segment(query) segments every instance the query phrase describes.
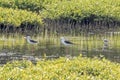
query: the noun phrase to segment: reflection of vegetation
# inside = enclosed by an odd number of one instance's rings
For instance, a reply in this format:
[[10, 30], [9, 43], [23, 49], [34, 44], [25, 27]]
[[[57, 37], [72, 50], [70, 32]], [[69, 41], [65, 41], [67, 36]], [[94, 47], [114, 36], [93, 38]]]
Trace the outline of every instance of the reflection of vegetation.
[[[68, 47], [65, 46], [61, 44], [60, 39], [60, 37], [51, 36], [42, 37], [39, 35], [35, 37], [30, 36], [39, 42], [37, 45], [32, 45], [26, 42], [26, 41], [23, 36], [19, 34], [19, 36], [13, 36], [15, 37], [11, 36], [13, 35], [6, 37], [3, 38], [1, 35], [0, 46], [1, 47], [0, 50], [2, 52], [12, 52], [10, 51], [24, 54], [31, 54], [31, 49], [35, 48], [34, 49], [34, 53], [37, 55], [43, 55], [43, 53], [46, 53], [46, 55], [61, 55], [61, 56], [66, 54], [66, 48], [68, 48], [69, 54], [74, 55], [78, 55], [81, 51], [85, 51], [86, 53], [86, 51], [90, 53], [95, 51], [101, 51], [103, 46], [103, 42], [101, 36], [100, 38], [98, 33], [98, 36], [94, 35], [90, 37], [91, 36], [86, 37], [82, 36], [74, 37], [65, 37], [67, 38], [74, 43], [75, 43], [75, 45]], [[109, 37], [109, 35], [105, 37], [109, 40], [109, 45], [107, 49], [104, 51], [114, 51], [112, 52], [116, 51], [118, 54], [120, 46], [119, 44], [120, 42], [119, 39], [119, 38], [118, 34], [116, 37], [115, 34], [113, 39], [113, 37]], [[71, 53], [75, 52], [74, 53], [74, 54]]]
[[10, 63], [6, 64], [2, 67], [0, 67], [0, 73], [1, 71], [0, 79], [3, 80], [9, 80], [7, 79], [16, 80], [18, 79], [23, 80], [28, 80], [32, 79], [37, 80], [45, 80], [43, 79], [50, 80], [77, 80], [75, 79], [82, 80], [91, 80], [95, 79], [100, 80], [106, 79], [104, 80], [119, 80], [120, 72], [120, 64], [110, 62], [110, 61], [104, 59], [104, 58], [100, 60], [100, 59], [95, 58], [93, 59], [87, 58], [83, 58], [79, 56], [80, 57], [75, 57], [71, 60], [70, 60], [66, 58], [62, 58], [62, 57], [56, 60], [48, 60], [38, 61], [36, 65], [33, 64], [29, 61], [17, 61]]

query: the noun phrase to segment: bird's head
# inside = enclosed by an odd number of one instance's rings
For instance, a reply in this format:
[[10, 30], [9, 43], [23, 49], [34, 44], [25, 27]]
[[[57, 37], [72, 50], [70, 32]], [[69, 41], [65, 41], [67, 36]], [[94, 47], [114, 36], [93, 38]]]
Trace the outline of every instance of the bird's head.
[[30, 36], [26, 35], [28, 36], [23, 37], [26, 39], [30, 39]]
[[59, 38], [62, 40], [65, 40], [64, 37]]

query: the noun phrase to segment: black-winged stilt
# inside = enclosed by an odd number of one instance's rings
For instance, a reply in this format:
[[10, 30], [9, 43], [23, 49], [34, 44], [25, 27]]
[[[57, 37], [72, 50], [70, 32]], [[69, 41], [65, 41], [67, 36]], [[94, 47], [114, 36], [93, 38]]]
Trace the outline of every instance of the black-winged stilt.
[[110, 42], [106, 39], [103, 39], [104, 44], [105, 43], [106, 43]]
[[106, 39], [102, 39], [103, 41], [103, 45], [102, 50], [106, 50], [104, 49], [108, 48], [109, 44], [107, 43], [110, 42]]
[[[73, 45], [73, 43], [67, 40], [66, 41], [64, 37], [59, 38], [61, 39], [61, 43], [65, 45], [65, 46], [69, 46]], [[68, 53], [68, 49], [66, 47], [66, 53]]]
[[[31, 36], [27, 36], [23, 38], [27, 38], [26, 39], [29, 44], [37, 44], [39, 42], [34, 40], [33, 40], [29, 37]], [[32, 52], [33, 54], [34, 48], [33, 46]]]
[[72, 42], [65, 40], [65, 38], [63, 37], [61, 37], [61, 43], [65, 45], [65, 46], [69, 46], [73, 44]]
[[28, 43], [33, 44], [37, 44], [38, 42], [34, 40], [31, 39], [30, 36], [27, 36], [25, 37]]

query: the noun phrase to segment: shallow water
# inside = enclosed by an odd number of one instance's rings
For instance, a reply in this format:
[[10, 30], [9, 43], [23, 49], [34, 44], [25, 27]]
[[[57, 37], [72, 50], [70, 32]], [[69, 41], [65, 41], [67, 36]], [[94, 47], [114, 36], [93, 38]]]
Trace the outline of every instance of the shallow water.
[[[102, 35], [86, 34], [88, 35], [84, 34], [86, 35], [76, 36], [65, 36], [66, 39], [69, 40], [75, 44], [71, 46], [64, 46], [60, 41], [60, 36], [58, 37], [48, 36], [50, 37], [44, 37], [44, 38], [39, 36], [37, 37], [33, 37], [32, 35], [32, 39], [34, 39], [38, 41], [39, 43], [36, 45], [32, 45], [26, 42], [26, 41], [23, 37], [25, 36], [9, 37], [1, 36], [0, 41], [0, 64], [3, 64], [12, 60], [19, 60], [26, 59], [30, 60], [34, 62], [37, 59], [41, 59], [45, 57], [49, 59], [53, 58], [57, 58], [62, 56], [63, 57], [67, 55], [72, 56], [77, 56], [81, 54], [85, 57], [104, 57], [112, 61], [119, 62], [120, 64], [120, 35], [118, 34], [112, 34]], [[109, 40], [108, 44], [109, 45], [104, 48], [104, 43], [102, 39], [103, 38]]]

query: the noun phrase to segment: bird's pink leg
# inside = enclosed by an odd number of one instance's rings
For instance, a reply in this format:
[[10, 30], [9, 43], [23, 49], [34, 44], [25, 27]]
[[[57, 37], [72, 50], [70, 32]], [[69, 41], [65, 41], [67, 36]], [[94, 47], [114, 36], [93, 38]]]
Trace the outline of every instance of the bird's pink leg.
[[32, 53], [34, 53], [34, 46], [32, 49]]
[[66, 48], [66, 56], [68, 53], [68, 48]]

